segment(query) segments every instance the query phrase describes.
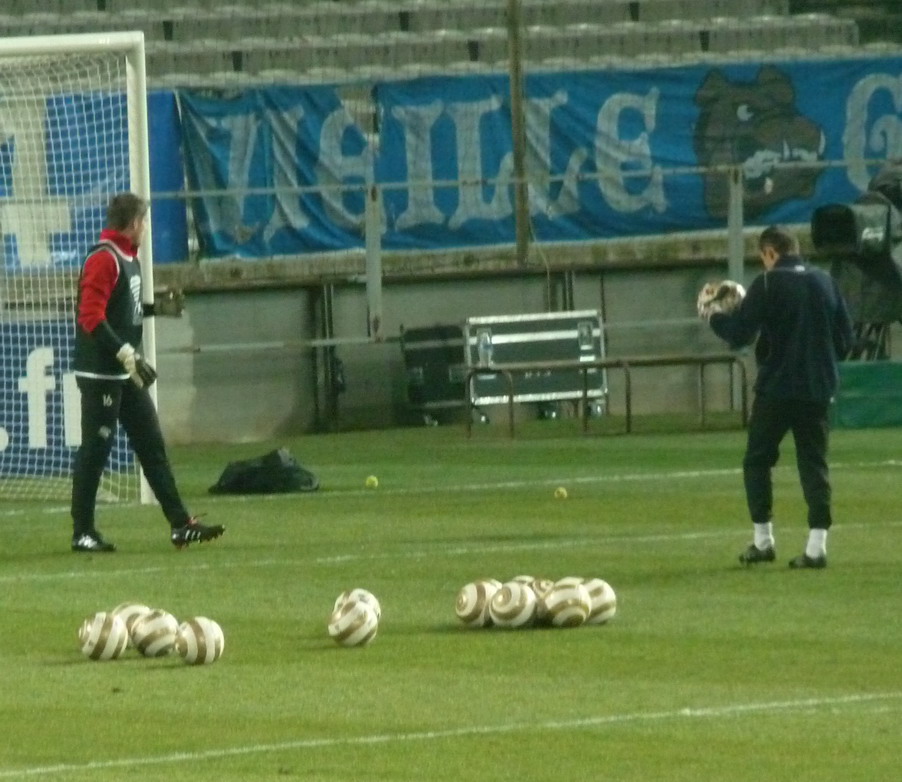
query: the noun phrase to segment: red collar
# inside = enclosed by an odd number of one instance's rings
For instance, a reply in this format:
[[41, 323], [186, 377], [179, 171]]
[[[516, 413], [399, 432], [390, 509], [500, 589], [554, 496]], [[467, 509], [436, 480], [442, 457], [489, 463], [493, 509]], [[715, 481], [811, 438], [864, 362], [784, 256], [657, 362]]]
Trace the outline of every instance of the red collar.
[[137, 256], [137, 247], [133, 244], [131, 240], [115, 229], [105, 228], [101, 231], [100, 238], [101, 241], [107, 241], [111, 242], [126, 255], [133, 256]]

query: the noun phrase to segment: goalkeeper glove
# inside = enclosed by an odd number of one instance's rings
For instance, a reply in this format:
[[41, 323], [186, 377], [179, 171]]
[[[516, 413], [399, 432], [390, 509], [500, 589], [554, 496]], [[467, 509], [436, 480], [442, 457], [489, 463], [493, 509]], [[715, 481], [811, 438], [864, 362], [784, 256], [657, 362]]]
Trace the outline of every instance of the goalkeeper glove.
[[128, 373], [132, 381], [140, 388], [148, 387], [154, 383], [157, 377], [157, 374], [153, 367], [141, 357], [129, 343], [124, 343], [115, 355]]

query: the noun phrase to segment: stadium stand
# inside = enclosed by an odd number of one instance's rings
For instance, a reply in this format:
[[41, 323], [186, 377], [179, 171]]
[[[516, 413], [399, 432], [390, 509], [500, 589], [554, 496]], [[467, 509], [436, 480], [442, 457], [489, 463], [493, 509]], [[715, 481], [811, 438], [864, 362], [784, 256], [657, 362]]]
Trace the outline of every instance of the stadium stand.
[[[0, 36], [12, 36], [139, 29], [145, 31], [150, 86], [229, 86], [286, 79], [301, 81], [359, 79], [364, 68], [377, 69], [383, 78], [403, 78], [453, 67], [456, 73], [499, 69], [507, 57], [506, 1], [480, 2], [473, 0], [316, 0], [312, 2], [238, 2], [219, 5], [212, 0], [145, 0], [138, 9], [124, 0], [46, 0], [35, 13], [35, 4], [24, 0], [7, 0], [0, 18]], [[791, 49], [839, 54], [859, 45], [859, 26], [884, 18], [883, 26], [902, 36], [902, 23], [886, 24], [901, 13], [896, 0], [630, 0], [520, 0], [527, 68], [596, 67], [600, 58], [683, 63], [708, 56]]]
[[902, 43], [902, 4], [897, 0], [790, 0], [790, 12], [795, 13], [808, 13], [812, 12], [829, 13], [842, 18], [854, 20], [860, 32], [860, 38], [863, 43], [888, 42]]

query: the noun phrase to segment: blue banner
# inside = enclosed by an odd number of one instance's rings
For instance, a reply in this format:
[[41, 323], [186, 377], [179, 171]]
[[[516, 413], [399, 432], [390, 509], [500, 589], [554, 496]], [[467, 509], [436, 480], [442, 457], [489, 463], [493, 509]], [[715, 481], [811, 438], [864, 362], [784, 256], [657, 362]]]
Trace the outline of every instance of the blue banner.
[[[565, 241], [650, 235], [725, 227], [728, 207], [727, 167], [741, 167], [745, 177], [745, 215], [747, 224], [806, 223], [815, 207], [828, 202], [851, 202], [860, 195], [879, 166], [861, 160], [902, 157], [902, 58], [854, 58], [619, 70], [533, 73], [525, 79], [526, 159], [532, 227], [538, 241]], [[499, 76], [436, 77], [380, 83], [362, 103], [379, 137], [370, 161], [363, 132], [334, 87], [259, 89], [220, 98], [190, 92], [183, 95], [184, 137], [190, 185], [199, 190], [244, 189], [240, 194], [200, 196], [196, 203], [204, 251], [211, 256], [265, 257], [362, 246], [363, 194], [357, 187], [370, 175], [383, 187], [383, 246], [387, 249], [434, 249], [514, 242], [513, 156], [508, 78]], [[281, 194], [254, 192], [254, 188], [282, 188]]]
[[[275, 87], [266, 89], [250, 89], [229, 97], [213, 97], [191, 92], [181, 93], [187, 175], [191, 189], [202, 191], [236, 189], [243, 192], [200, 196], [192, 203], [205, 256], [233, 255], [252, 258], [363, 246], [363, 185], [367, 167], [366, 139], [332, 88]], [[304, 193], [302, 187], [314, 185], [322, 190]]]
[[[148, 92], [148, 119], [150, 182], [151, 193], [181, 192], [184, 188], [184, 163], [181, 148], [181, 126], [175, 94], [170, 91]], [[152, 202], [151, 221], [154, 265], [188, 261], [188, 226], [186, 204], [182, 198], [154, 198]]]
[[[129, 189], [129, 164], [125, 94], [92, 93], [55, 95], [41, 101], [0, 102], [0, 266], [9, 271], [77, 267], [103, 227], [107, 203], [112, 194]], [[151, 191], [180, 191], [183, 187], [179, 122], [173, 93], [161, 92], [148, 95]], [[153, 209], [154, 262], [187, 261], [187, 218], [183, 201], [163, 201]]]
[[[60, 477], [69, 475], [74, 452], [81, 440], [79, 391], [73, 374], [69, 370], [71, 362], [73, 320], [44, 321], [31, 320], [0, 325], [0, 342], [4, 347], [3, 359], [0, 363], [0, 397], [4, 401], [0, 413], [0, 476]], [[111, 458], [111, 464], [130, 465], [133, 459], [124, 432], [119, 429]]]

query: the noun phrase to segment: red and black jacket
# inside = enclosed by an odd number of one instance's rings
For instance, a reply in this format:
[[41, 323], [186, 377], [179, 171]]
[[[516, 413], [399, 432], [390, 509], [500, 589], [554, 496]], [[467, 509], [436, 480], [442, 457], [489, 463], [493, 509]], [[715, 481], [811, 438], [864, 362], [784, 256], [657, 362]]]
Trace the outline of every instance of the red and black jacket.
[[142, 341], [144, 309], [142, 302], [142, 287], [140, 266], [136, 256], [137, 249], [128, 238], [113, 229], [103, 229], [99, 243], [89, 250], [79, 276], [75, 331], [74, 370], [77, 377], [126, 380], [128, 376], [115, 354], [127, 342], [137, 349]]

